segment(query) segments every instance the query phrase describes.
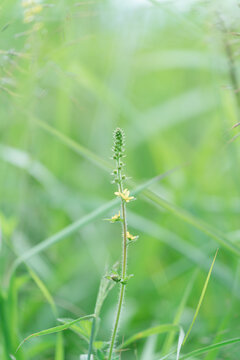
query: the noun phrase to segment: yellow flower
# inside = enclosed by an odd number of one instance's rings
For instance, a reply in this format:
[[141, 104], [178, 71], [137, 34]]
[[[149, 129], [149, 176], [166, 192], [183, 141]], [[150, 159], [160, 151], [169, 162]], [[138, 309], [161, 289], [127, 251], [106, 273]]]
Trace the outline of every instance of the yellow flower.
[[120, 218], [120, 210], [119, 213], [114, 215], [114, 216], [111, 217], [111, 219], [114, 223], [114, 221], [118, 221]]
[[132, 196], [128, 196], [130, 195], [130, 191], [128, 189], [124, 189], [123, 192], [115, 192], [114, 194], [118, 196], [119, 197], [121, 197], [124, 201], [128, 202], [134, 199], [134, 197]]
[[122, 221], [120, 213], [120, 210], [118, 214], [116, 214], [110, 218], [108, 219], [104, 219], [111, 222], [112, 223], [119, 222], [117, 221]]
[[131, 241], [137, 240], [138, 236], [135, 236], [131, 234], [127, 231], [127, 235], [126, 233], [127, 237], [127, 239]]

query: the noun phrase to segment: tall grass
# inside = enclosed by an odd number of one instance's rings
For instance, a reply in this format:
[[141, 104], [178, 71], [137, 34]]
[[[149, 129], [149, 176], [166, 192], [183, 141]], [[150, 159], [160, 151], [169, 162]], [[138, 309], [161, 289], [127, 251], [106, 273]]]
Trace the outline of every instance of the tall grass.
[[[1, 5], [0, 48], [0, 89], [1, 93], [0, 122], [0, 359], [7, 360], [64, 360], [102, 360], [108, 356], [122, 360], [192, 359], [215, 360], [221, 358], [239, 360], [238, 308], [239, 304], [239, 151], [239, 9], [237, 0], [215, 0], [210, 3], [199, 1], [80, 1], [3, 1]], [[109, 184], [111, 135], [116, 126], [125, 129], [127, 138], [125, 163], [130, 177], [122, 189], [115, 189], [120, 195], [127, 187], [139, 199], [128, 208], [128, 227], [141, 235], [138, 245], [129, 248], [128, 274], [136, 274], [127, 287], [126, 303], [119, 322], [113, 323], [120, 288], [124, 289], [122, 272], [105, 266], [119, 261], [121, 246], [118, 226], [108, 226], [103, 219], [119, 214], [122, 197], [112, 200], [113, 187]], [[219, 246], [220, 250], [213, 269], [213, 255]], [[110, 339], [110, 329], [114, 327], [117, 335]], [[189, 326], [191, 331], [185, 344], [183, 332], [188, 333]], [[30, 335], [29, 339], [16, 351], [20, 343]]]

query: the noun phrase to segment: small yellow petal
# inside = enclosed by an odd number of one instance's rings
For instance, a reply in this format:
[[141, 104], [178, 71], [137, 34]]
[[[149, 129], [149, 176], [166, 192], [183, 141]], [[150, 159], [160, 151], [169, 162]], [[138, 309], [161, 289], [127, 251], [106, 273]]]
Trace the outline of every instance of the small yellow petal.
[[128, 202], [134, 199], [134, 197], [132, 196], [128, 196], [130, 195], [130, 191], [128, 189], [124, 189], [122, 193], [120, 192], [115, 192], [114, 194], [120, 197], [127, 202]]
[[114, 220], [116, 220], [120, 218], [120, 210], [119, 213], [114, 215], [114, 217], [113, 215], [111, 219]]
[[131, 234], [127, 231], [126, 235], [127, 235], [128, 240], [132, 241], [137, 239], [138, 237], [139, 236], [135, 236]]

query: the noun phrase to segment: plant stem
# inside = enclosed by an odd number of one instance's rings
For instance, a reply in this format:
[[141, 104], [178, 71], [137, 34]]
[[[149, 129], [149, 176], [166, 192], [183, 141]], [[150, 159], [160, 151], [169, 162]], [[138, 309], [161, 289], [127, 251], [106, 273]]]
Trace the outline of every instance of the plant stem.
[[[123, 232], [122, 239], [123, 240], [122, 245], [123, 250], [122, 259], [122, 268], [121, 275], [122, 279], [125, 279], [126, 275], [127, 267], [127, 227], [126, 210], [126, 206], [125, 202], [122, 198], [121, 201], [121, 212], [123, 222], [122, 225]], [[110, 345], [108, 357], [108, 360], [111, 360], [118, 328], [121, 312], [123, 302], [124, 298], [125, 288], [126, 285], [121, 283], [120, 286], [120, 292], [119, 297], [116, 317], [115, 322], [113, 329]], [[120, 167], [120, 163], [119, 158], [117, 162], [118, 174], [118, 186], [119, 192], [123, 191], [121, 172]]]
[[95, 333], [96, 322], [96, 318], [95, 316], [92, 320], [92, 325], [90, 339], [89, 345], [88, 354], [87, 360], [91, 360], [91, 357], [93, 344]]
[[237, 70], [236, 63], [234, 58], [234, 54], [230, 43], [228, 39], [228, 35], [229, 31], [222, 17], [219, 17], [219, 21], [221, 29], [223, 36], [223, 43], [226, 54], [228, 61], [228, 65], [229, 75], [232, 85], [233, 89], [233, 93], [235, 97], [236, 105], [236, 111], [237, 119], [239, 122], [240, 110], [240, 99], [239, 84]]
[[0, 292], [0, 332], [3, 340], [3, 344], [4, 360], [11, 360], [11, 359], [10, 355], [12, 346], [11, 341], [8, 325], [8, 322], [6, 318], [6, 310], [5, 306], [6, 304], [6, 300], [2, 294]]

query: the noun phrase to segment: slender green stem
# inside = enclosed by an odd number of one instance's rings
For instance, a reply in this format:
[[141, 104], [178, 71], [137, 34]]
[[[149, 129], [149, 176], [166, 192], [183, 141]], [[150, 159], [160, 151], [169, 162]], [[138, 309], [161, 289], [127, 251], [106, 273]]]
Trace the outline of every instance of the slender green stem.
[[[122, 270], [121, 275], [122, 279], [125, 279], [126, 275], [127, 267], [127, 224], [126, 209], [126, 205], [125, 201], [121, 198], [121, 212], [123, 223], [122, 222], [123, 234], [123, 241], [122, 246], [123, 250], [122, 259]], [[123, 302], [124, 298], [125, 288], [125, 284], [120, 283], [120, 291], [118, 304], [116, 317], [113, 329], [110, 345], [108, 357], [108, 360], [111, 360], [117, 333], [121, 312]], [[123, 191], [122, 181], [121, 170], [119, 159], [118, 159], [117, 163], [118, 171], [118, 185], [119, 193]]]
[[8, 323], [6, 317], [5, 304], [6, 300], [5, 300], [3, 295], [0, 292], [0, 333], [2, 336], [3, 342], [4, 360], [11, 360], [11, 359], [10, 355], [12, 346], [11, 341], [8, 325]]
[[118, 326], [120, 318], [121, 310], [123, 302], [125, 289], [125, 285], [121, 284], [120, 294], [119, 299], [117, 313], [115, 322], [111, 339], [110, 347], [108, 356], [108, 360], [111, 360], [115, 342]]
[[234, 58], [234, 53], [228, 38], [229, 31], [222, 17], [219, 17], [219, 21], [220, 25], [223, 35], [223, 43], [225, 51], [228, 61], [228, 67], [229, 75], [232, 85], [233, 89], [233, 93], [235, 97], [236, 105], [236, 111], [237, 119], [239, 119], [240, 111], [240, 100], [239, 83], [236, 62]]
[[92, 320], [92, 325], [90, 339], [89, 345], [88, 354], [87, 360], [90, 360], [91, 358], [93, 344], [95, 333], [96, 322], [96, 318], [95, 316]]

